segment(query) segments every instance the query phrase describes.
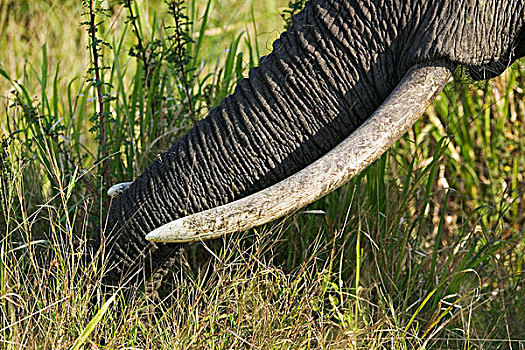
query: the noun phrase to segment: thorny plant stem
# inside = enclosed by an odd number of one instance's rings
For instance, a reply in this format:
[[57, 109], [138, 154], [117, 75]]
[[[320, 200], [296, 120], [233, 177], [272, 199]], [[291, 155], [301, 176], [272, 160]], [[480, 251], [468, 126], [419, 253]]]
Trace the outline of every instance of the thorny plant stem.
[[103, 184], [108, 186], [109, 180], [109, 169], [107, 155], [106, 141], [105, 128], [104, 101], [102, 87], [102, 83], [100, 75], [99, 59], [100, 57], [98, 51], [98, 42], [96, 36], [96, 26], [97, 28], [94, 0], [90, 0], [90, 28], [91, 46], [93, 54], [93, 65], [95, 77], [94, 85], [96, 86], [99, 113], [100, 143], [103, 172]]
[[137, 43], [140, 54], [140, 59], [142, 60], [145, 77], [146, 86], [148, 89], [150, 84], [149, 73], [150, 75], [149, 66], [150, 63], [146, 55], [146, 51], [144, 47], [141, 35], [137, 25], [137, 17], [135, 17], [132, 9], [131, 0], [126, 0], [126, 7], [128, 8], [130, 21], [132, 25], [135, 35], [137, 39], [138, 43]]
[[176, 39], [178, 41], [176, 47], [177, 52], [176, 53], [179, 58], [179, 67], [181, 78], [183, 84], [184, 90], [185, 95], [188, 103], [189, 115], [193, 125], [196, 125], [197, 123], [191, 97], [189, 93], [189, 85], [187, 79], [183, 58], [184, 57], [183, 46], [181, 42], [181, 38], [183, 34], [183, 29], [181, 28], [180, 17], [176, 15], [179, 11], [179, 3], [175, 1], [171, 1], [171, 5], [175, 23]]
[[[146, 49], [137, 24], [139, 17], [134, 15], [132, 7], [131, 0], [126, 0], [125, 5], [129, 12], [129, 20], [131, 23], [134, 34], [137, 39], [137, 43], [139, 54], [137, 57], [142, 62], [144, 73], [144, 81], [146, 89], [148, 92], [151, 86], [151, 81], [150, 77], [155, 67], [152, 67], [152, 63], [153, 55], [148, 55]], [[152, 119], [155, 118], [155, 104], [151, 102], [150, 107], [150, 115]]]
[[[7, 185], [7, 171], [4, 170], [4, 164], [6, 156], [8, 151], [7, 146], [7, 140], [1, 140], [3, 141], [0, 145], [0, 194], [2, 198], [2, 210], [5, 221], [6, 227], [6, 236], [9, 231], [8, 208], [8, 197], [7, 190], [8, 192]], [[3, 142], [6, 143], [4, 150], [4, 145]]]

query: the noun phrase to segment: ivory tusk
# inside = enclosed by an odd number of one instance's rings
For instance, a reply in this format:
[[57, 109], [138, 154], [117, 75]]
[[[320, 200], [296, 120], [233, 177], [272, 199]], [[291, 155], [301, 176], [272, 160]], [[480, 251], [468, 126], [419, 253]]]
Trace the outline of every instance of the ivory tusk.
[[132, 183], [133, 182], [124, 182], [112, 186], [109, 188], [107, 192], [108, 196], [112, 197], [116, 197], [118, 196], [128, 189]]
[[412, 68], [392, 93], [367, 121], [328, 153], [304, 169], [272, 186], [237, 201], [184, 217], [168, 223], [148, 233], [145, 239], [156, 242], [191, 242], [219, 237], [226, 234], [249, 229], [269, 222], [302, 208], [341, 186], [373, 162], [412, 126], [444, 87], [451, 75], [450, 69], [440, 65], [424, 65]]

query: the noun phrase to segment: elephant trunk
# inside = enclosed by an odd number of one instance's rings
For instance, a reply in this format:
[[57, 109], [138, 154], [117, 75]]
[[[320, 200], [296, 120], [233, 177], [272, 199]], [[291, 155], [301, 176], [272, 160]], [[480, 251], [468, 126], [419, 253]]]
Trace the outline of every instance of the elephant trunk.
[[[393, 48], [387, 50], [379, 44], [385, 38], [379, 33], [384, 23], [364, 12], [359, 14], [347, 1], [310, 1], [302, 12], [294, 17], [294, 25], [275, 42], [272, 54], [261, 59], [260, 67], [251, 70], [248, 77], [239, 84], [232, 95], [226, 98], [204, 119], [157, 159], [116, 201], [110, 211], [108, 225], [103, 231], [105, 246], [109, 256], [104, 282], [114, 285], [138, 268], [142, 269], [140, 277], [147, 277], [169, 257], [176, 246], [151, 243], [145, 240], [146, 234], [173, 220], [243, 198], [279, 182], [304, 168], [324, 155], [360, 126], [392, 91], [402, 78], [408, 67], [399, 67], [394, 57], [398, 56]], [[360, 11], [371, 11], [364, 6]], [[394, 38], [388, 38], [388, 42], [395, 42]]]
[[[103, 241], [108, 253], [108, 265], [103, 283], [115, 285], [130, 274], [146, 279], [167, 260], [178, 245], [151, 243], [144, 239], [147, 234], [177, 219], [239, 200], [274, 185], [307, 167], [327, 153], [362, 125], [387, 98], [413, 66], [439, 60], [452, 69], [458, 63], [475, 65], [509, 58], [504, 51], [494, 49], [494, 56], [484, 55], [468, 56], [465, 51], [478, 42], [468, 41], [470, 33], [477, 33], [481, 30], [463, 19], [489, 16], [488, 11], [479, 11], [477, 6], [459, 6], [457, 1], [370, 1], [310, 0], [302, 11], [294, 17], [294, 25], [275, 42], [272, 53], [261, 59], [260, 67], [251, 70], [248, 77], [239, 84], [232, 95], [226, 98], [190, 131], [157, 159], [116, 201], [110, 211], [108, 224], [103, 231]], [[498, 38], [475, 49], [477, 53], [492, 47], [494, 41], [514, 40], [513, 32], [521, 29], [515, 25], [508, 25], [504, 37], [490, 32], [494, 26], [487, 24], [487, 38]], [[446, 78], [445, 70], [439, 69], [439, 86]], [[434, 33], [453, 33], [436, 39]], [[479, 0], [479, 6], [489, 7], [485, 1]], [[502, 23], [511, 22], [507, 17], [501, 16]], [[454, 36], [453, 28], [463, 28]], [[516, 12], [523, 13], [522, 5]], [[462, 26], [456, 19], [466, 22]]]

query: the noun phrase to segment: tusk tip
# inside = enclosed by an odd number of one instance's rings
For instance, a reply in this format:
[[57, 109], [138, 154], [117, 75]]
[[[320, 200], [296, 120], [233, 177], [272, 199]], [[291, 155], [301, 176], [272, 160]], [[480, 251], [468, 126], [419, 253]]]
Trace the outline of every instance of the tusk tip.
[[153, 242], [160, 243], [178, 243], [189, 242], [198, 240], [196, 233], [187, 227], [186, 226], [186, 218], [181, 218], [157, 228], [150, 232], [145, 236], [146, 240]]
[[149, 233], [145, 236], [146, 241], [147, 240], [153, 242], [160, 242], [159, 239], [159, 235], [155, 232], [154, 231]]
[[107, 192], [108, 196], [112, 197], [116, 197], [123, 193], [125, 191], [131, 186], [132, 182], [124, 182], [112, 186], [109, 188]]

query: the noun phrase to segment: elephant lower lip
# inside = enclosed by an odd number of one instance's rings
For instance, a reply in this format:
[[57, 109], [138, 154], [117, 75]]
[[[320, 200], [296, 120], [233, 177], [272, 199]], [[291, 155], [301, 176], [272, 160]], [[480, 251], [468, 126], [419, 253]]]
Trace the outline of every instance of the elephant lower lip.
[[146, 239], [156, 242], [191, 242], [219, 237], [226, 234], [249, 229], [264, 224], [291, 213], [311, 203], [344, 184], [374, 161], [413, 125], [449, 80], [451, 73], [449, 69], [442, 64], [416, 66], [411, 69], [394, 91], [366, 122], [327, 154], [297, 173], [270, 187], [234, 202], [184, 217], [166, 224], [148, 233]]

